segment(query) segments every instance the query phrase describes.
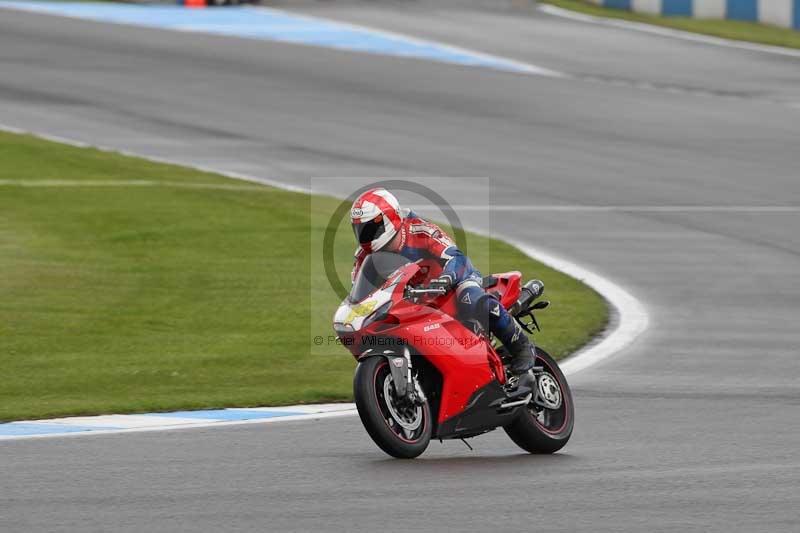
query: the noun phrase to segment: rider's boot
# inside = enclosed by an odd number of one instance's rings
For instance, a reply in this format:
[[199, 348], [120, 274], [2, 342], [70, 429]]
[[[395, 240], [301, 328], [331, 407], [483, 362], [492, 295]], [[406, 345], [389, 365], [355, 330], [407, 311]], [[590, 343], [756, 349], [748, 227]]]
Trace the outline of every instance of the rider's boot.
[[510, 373], [518, 379], [517, 390], [523, 393], [524, 389], [533, 390], [535, 383], [535, 377], [532, 371], [535, 363], [535, 349], [533, 344], [521, 330], [515, 339], [506, 346], [511, 356]]
[[511, 363], [509, 369], [512, 378], [516, 378], [517, 384], [512, 395], [526, 394], [534, 389], [536, 382], [532, 369], [535, 363], [535, 349], [533, 344], [519, 324], [500, 306], [501, 312], [496, 315], [496, 319], [491, 321], [493, 332], [506, 348], [511, 356]]
[[533, 344], [523, 332], [518, 338], [509, 345], [508, 350], [511, 356], [511, 363], [510, 370], [513, 375], [521, 375], [526, 373], [534, 366], [535, 360], [535, 350]]

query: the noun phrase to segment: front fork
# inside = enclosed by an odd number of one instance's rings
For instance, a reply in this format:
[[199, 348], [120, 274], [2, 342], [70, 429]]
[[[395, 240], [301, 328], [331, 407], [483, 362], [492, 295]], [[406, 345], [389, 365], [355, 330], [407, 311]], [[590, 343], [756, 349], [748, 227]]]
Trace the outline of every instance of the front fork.
[[418, 381], [412, 373], [412, 361], [410, 351], [407, 346], [403, 346], [403, 357], [405, 364], [405, 373], [404, 394], [398, 393], [401, 398], [403, 397], [414, 405], [423, 405], [427, 400], [427, 399]]
[[391, 373], [397, 399], [401, 401], [406, 401], [413, 405], [421, 405], [425, 403], [427, 399], [418, 381], [412, 371], [412, 363], [410, 351], [407, 346], [404, 345], [402, 355], [388, 350], [381, 353], [372, 353], [372, 349], [366, 351], [359, 359], [368, 356], [381, 356], [386, 358], [389, 364], [389, 368]]

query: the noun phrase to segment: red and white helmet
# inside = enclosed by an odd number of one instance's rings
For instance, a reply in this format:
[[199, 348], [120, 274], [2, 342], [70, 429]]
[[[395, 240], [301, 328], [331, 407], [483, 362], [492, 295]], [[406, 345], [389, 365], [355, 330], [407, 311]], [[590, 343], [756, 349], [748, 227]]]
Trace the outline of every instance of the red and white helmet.
[[361, 194], [354, 202], [351, 209], [351, 221], [356, 238], [363, 249], [368, 253], [380, 250], [390, 242], [400, 228], [402, 220], [399, 203], [395, 196], [383, 188], [375, 188]]

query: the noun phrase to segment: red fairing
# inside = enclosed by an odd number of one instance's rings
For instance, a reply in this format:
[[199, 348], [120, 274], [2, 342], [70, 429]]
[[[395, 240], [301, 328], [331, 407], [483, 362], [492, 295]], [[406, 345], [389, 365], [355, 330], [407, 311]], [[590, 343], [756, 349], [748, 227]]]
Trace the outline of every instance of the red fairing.
[[[440, 312], [438, 319], [406, 326], [407, 338], [439, 371], [443, 377], [443, 386], [438, 421], [442, 422], [462, 412], [475, 391], [486, 385], [495, 378], [494, 373], [488, 362], [488, 352], [491, 348], [485, 340], [475, 335], [456, 320]], [[425, 331], [434, 322], [441, 325], [437, 329]]]
[[[402, 339], [435, 366], [442, 376], [443, 384], [438, 420], [441, 422], [463, 411], [473, 393], [496, 378], [494, 369], [490, 365], [490, 355], [497, 358], [492, 349], [484, 339], [475, 335], [454, 318], [433, 307], [401, 301], [395, 304], [390, 313], [392, 316], [391, 323], [398, 323], [387, 328], [375, 328], [383, 335]], [[448, 299], [454, 299], [452, 294]]]
[[516, 302], [520, 295], [521, 289], [521, 273], [518, 271], [512, 271], [510, 272], [496, 274], [493, 276], [499, 280], [496, 286], [486, 288], [486, 293], [494, 294], [505, 308], [508, 309]]
[[[485, 338], [476, 335], [454, 318], [456, 306], [454, 292], [419, 304], [403, 298], [403, 288], [412, 281], [417, 282], [423, 275], [419, 264], [415, 263], [401, 268], [389, 282], [398, 284], [392, 295], [393, 304], [389, 315], [383, 320], [375, 322], [356, 336], [374, 335], [401, 339], [436, 367], [443, 379], [438, 419], [440, 423], [463, 412], [474, 393], [491, 382], [505, 383], [505, 375], [500, 358]], [[505, 274], [497, 275], [499, 282], [492, 289], [503, 303], [518, 295], [520, 286], [518, 271]], [[351, 351], [358, 358], [362, 352], [362, 347], [357, 344], [350, 344]]]

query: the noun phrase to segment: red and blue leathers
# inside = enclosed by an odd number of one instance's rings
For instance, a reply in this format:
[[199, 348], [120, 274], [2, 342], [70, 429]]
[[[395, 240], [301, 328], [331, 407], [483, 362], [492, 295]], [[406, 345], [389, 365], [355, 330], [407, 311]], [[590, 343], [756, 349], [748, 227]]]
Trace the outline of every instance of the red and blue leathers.
[[[386, 250], [398, 253], [411, 261], [428, 260], [439, 263], [442, 273], [451, 274], [455, 287], [468, 280], [481, 281], [481, 275], [468, 258], [457, 247], [453, 240], [436, 225], [421, 218], [411, 211], [407, 211], [403, 218], [397, 235], [393, 241], [387, 246]], [[354, 278], [368, 252], [360, 247], [356, 250], [353, 274]], [[430, 270], [427, 281], [440, 274], [435, 270]]]
[[[453, 240], [436, 225], [421, 218], [411, 211], [406, 211], [397, 234], [385, 249], [402, 255], [412, 261], [424, 260], [432, 265], [427, 274], [426, 284], [433, 278], [444, 274], [450, 277], [456, 290], [458, 306], [458, 319], [469, 324], [476, 332], [480, 329], [489, 329], [507, 348], [520, 339], [521, 330], [498, 300], [484, 291], [482, 287], [482, 275], [474, 266], [468, 257], [461, 252]], [[368, 253], [360, 246], [356, 252], [352, 275], [354, 279]]]

